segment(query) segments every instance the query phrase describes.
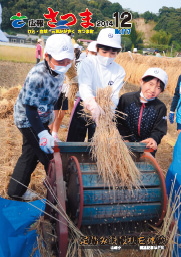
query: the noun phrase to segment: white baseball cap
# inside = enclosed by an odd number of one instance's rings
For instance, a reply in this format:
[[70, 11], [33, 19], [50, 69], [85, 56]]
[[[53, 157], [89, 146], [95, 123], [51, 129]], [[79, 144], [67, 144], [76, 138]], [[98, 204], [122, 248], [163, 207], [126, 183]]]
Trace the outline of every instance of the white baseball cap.
[[148, 76], [152, 76], [157, 78], [163, 82], [164, 84], [164, 88], [165, 90], [168, 80], [168, 76], [166, 72], [160, 68], [154, 67], [155, 68], [150, 68], [146, 71], [142, 77], [142, 79]]
[[133, 52], [137, 52], [137, 48], [133, 48]]
[[75, 43], [77, 44], [74, 44], [74, 48], [79, 48], [80, 47], [79, 44]]
[[97, 39], [97, 44], [101, 44], [103, 45], [112, 47], [117, 48], [121, 48], [121, 35], [119, 34], [115, 34], [115, 29], [111, 28], [104, 28], [106, 29], [102, 29], [99, 33]]
[[55, 60], [62, 60], [67, 58], [71, 60], [73, 60], [74, 56], [74, 52], [73, 45], [69, 36], [64, 34], [56, 34], [49, 36], [46, 42], [45, 49], [44, 53], [50, 54]]
[[93, 52], [97, 53], [97, 47], [96, 49], [97, 41], [93, 41], [91, 42], [90, 42], [87, 48], [87, 50]]

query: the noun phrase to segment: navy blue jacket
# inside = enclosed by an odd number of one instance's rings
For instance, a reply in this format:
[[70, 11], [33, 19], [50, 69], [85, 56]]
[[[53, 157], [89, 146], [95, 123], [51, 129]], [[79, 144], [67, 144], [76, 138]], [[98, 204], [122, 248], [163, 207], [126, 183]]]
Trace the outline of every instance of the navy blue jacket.
[[124, 94], [120, 97], [119, 103], [117, 107], [117, 110], [124, 113], [124, 115], [121, 115], [122, 117], [117, 118], [117, 126], [120, 133], [124, 138], [126, 140], [133, 142], [138, 142], [148, 138], [152, 138], [159, 144], [162, 138], [167, 132], [167, 110], [165, 104], [156, 98], [156, 99], [147, 103], [140, 103], [140, 91], [137, 92], [133, 92]]

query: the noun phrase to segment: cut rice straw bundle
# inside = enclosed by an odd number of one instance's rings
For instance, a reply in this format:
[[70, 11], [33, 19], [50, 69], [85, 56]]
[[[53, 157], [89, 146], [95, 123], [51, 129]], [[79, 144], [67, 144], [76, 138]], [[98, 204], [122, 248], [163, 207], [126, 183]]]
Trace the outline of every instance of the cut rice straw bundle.
[[67, 96], [68, 97], [69, 105], [69, 110], [72, 111], [74, 105], [74, 101], [76, 96], [76, 94], [78, 91], [78, 83], [77, 72], [75, 68], [75, 64], [74, 66], [73, 62], [70, 68], [67, 72], [66, 75], [67, 79], [67, 83], [70, 85]]
[[77, 71], [76, 71], [74, 63], [73, 62], [71, 66], [66, 73], [66, 75], [70, 81], [75, 77], [77, 76]]
[[91, 145], [92, 157], [97, 163], [98, 173], [102, 176], [104, 183], [113, 188], [118, 187], [126, 187], [132, 189], [133, 187], [138, 188], [141, 182], [140, 179], [140, 172], [137, 168], [130, 154], [130, 152], [124, 142], [116, 126], [115, 115], [112, 110], [113, 104], [111, 98], [112, 92], [112, 88], [109, 86], [103, 89], [99, 89], [97, 92], [96, 101], [101, 107], [104, 111], [105, 115], [99, 117], [99, 123], [97, 127], [93, 137], [91, 141]]
[[14, 104], [13, 101], [7, 101], [6, 99], [2, 99], [4, 100], [0, 101], [0, 119], [4, 119], [8, 117], [13, 114], [13, 108]]
[[[47, 179], [46, 181], [45, 179], [44, 183], [51, 193], [54, 200], [55, 200], [55, 204], [54, 204], [49, 201], [44, 199], [37, 194], [39, 199], [45, 204], [45, 203], [54, 210], [62, 216], [65, 220], [69, 229], [69, 239], [68, 248], [66, 256], [67, 257], [77, 256], [76, 255], [80, 248], [81, 237], [85, 237], [85, 236], [75, 225], [64, 210], [64, 209], [58, 199], [50, 185]], [[52, 256], [48, 248], [48, 254], [50, 255], [46, 255], [47, 251], [47, 249], [42, 249], [44, 248], [43, 241], [43, 237], [41, 229], [40, 223], [45, 222], [41, 218], [39, 223], [38, 221], [32, 228], [37, 230], [37, 233], [39, 238], [37, 239], [38, 247], [39, 251], [41, 249], [42, 256]], [[98, 256], [103, 257], [103, 256], [100, 250], [96, 249], [82, 249], [84, 257], [91, 257]], [[61, 222], [57, 219], [57, 218], [48, 213], [44, 211], [44, 214], [48, 215], [49, 217], [55, 221]], [[33, 205], [33, 202], [29, 202], [27, 203], [34, 207], [39, 210], [41, 210], [39, 208]], [[33, 254], [34, 253], [36, 249], [34, 249], [32, 253]], [[21, 184], [21, 183], [14, 179], [17, 182]]]
[[74, 106], [74, 101], [76, 97], [76, 95], [78, 91], [78, 82], [69, 82], [69, 86], [70, 84], [67, 96], [68, 98], [69, 109], [71, 112]]
[[13, 116], [13, 108], [15, 104], [16, 100], [20, 90], [20, 88], [18, 85], [17, 87], [13, 87], [9, 89], [8, 90], [4, 88], [0, 88], [0, 119], [4, 119], [10, 117], [12, 114]]
[[51, 222], [45, 221], [43, 217], [39, 217], [41, 218], [35, 222], [30, 228], [29, 231], [36, 230], [37, 238], [36, 236], [37, 242], [35, 242], [36, 247], [35, 245], [30, 255], [30, 257], [31, 257], [35, 256], [36, 251], [39, 250], [40, 256], [43, 257], [49, 256], [53, 256], [51, 250], [52, 249], [46, 249], [44, 245], [45, 243], [47, 247], [47, 245], [51, 242], [45, 242], [45, 239], [43, 238], [42, 223], [43, 223], [49, 226], [50, 228], [50, 233], [51, 231], [51, 226], [53, 226], [49, 223]]

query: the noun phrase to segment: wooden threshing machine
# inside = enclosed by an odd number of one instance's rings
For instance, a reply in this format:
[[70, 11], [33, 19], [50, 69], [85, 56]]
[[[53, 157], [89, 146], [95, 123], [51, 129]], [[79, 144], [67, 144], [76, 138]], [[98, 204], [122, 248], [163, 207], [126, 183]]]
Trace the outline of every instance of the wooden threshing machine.
[[[52, 189], [48, 188], [47, 193], [47, 199], [52, 203], [56, 205], [54, 198], [51, 191], [52, 190], [64, 210], [75, 224], [81, 231], [87, 227], [95, 227], [102, 233], [106, 226], [106, 233], [113, 233], [110, 228], [115, 228], [116, 225], [144, 221], [151, 221], [158, 226], [162, 222], [165, 212], [167, 199], [165, 181], [163, 174], [156, 161], [149, 153], [145, 152], [146, 148], [145, 144], [141, 143], [126, 143], [127, 147], [134, 153], [134, 161], [141, 173], [141, 178], [142, 184], [140, 188], [131, 190], [119, 187], [119, 181], [115, 190], [104, 185], [102, 178], [98, 175], [96, 163], [92, 161], [90, 154], [90, 147], [88, 143], [77, 143], [61, 142], [55, 148], [54, 158], [51, 162], [46, 180]], [[66, 256], [67, 248], [69, 239], [67, 222], [63, 215], [56, 211], [50, 206], [46, 204], [45, 212], [49, 215], [45, 215], [45, 219], [52, 219], [48, 216], [53, 216], [57, 219], [51, 221], [55, 223], [57, 240], [52, 244], [52, 248], [56, 243], [57, 255], [62, 257]], [[101, 230], [99, 225], [102, 225]], [[93, 233], [98, 233], [94, 231]]]

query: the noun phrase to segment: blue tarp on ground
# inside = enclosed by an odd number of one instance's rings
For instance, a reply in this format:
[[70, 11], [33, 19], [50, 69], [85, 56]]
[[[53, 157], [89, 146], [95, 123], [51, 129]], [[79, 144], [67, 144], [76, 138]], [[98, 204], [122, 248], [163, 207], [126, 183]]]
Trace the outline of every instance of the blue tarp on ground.
[[[166, 183], [167, 193], [169, 197], [172, 185], [172, 183], [174, 180], [176, 174], [176, 178], [173, 193], [172, 200], [174, 201], [175, 194], [179, 189], [181, 186], [181, 132], [178, 137], [177, 141], [174, 148], [173, 155], [173, 161], [168, 170], [166, 178]], [[178, 249], [180, 250], [175, 252], [174, 251], [173, 256], [181, 256], [181, 249]], [[177, 220], [178, 216], [178, 215], [181, 211], [181, 207], [179, 207], [175, 214], [175, 217]], [[181, 230], [181, 218], [180, 216], [178, 223], [178, 228], [180, 232]], [[179, 237], [178, 242], [180, 245], [181, 243], [181, 237]], [[181, 199], [180, 197], [180, 201], [181, 203]]]
[[[34, 206], [31, 206], [29, 203], [9, 200], [4, 199], [0, 197], [0, 257], [29, 257], [35, 245], [37, 235], [35, 230], [29, 232], [29, 229], [34, 222], [39, 219], [43, 212], [45, 208], [45, 204], [39, 200], [31, 202]], [[39, 256], [39, 252], [37, 250], [35, 256]]]

